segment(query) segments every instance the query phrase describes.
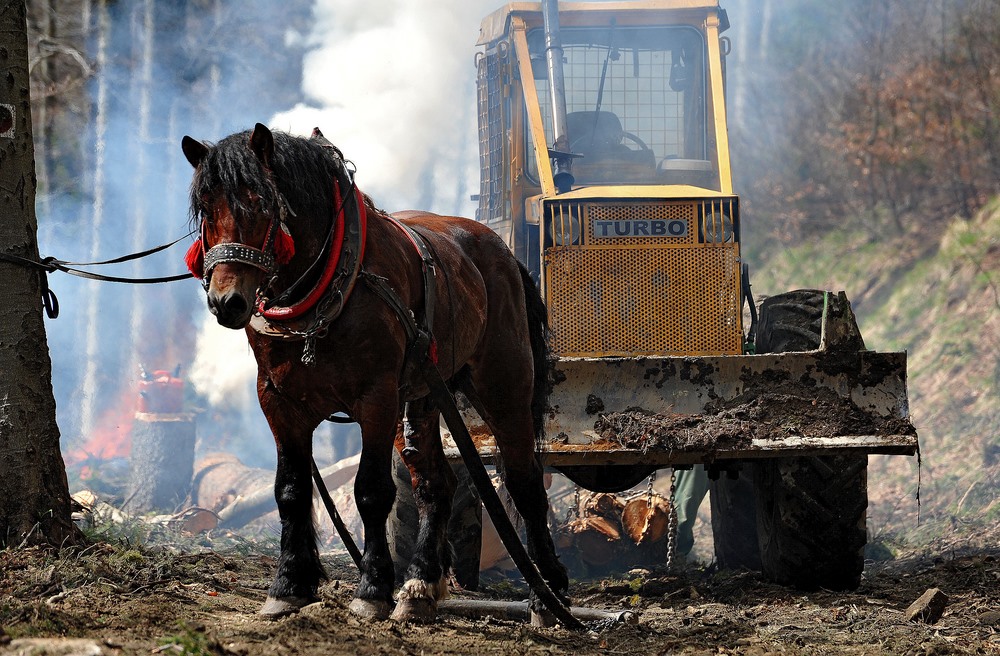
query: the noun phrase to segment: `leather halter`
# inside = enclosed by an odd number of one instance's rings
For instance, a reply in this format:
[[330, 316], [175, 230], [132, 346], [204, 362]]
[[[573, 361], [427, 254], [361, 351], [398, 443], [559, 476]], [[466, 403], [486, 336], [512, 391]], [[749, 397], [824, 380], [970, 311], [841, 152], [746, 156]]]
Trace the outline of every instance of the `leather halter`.
[[[277, 262], [273, 252], [276, 234], [286, 222], [287, 215], [290, 211], [283, 196], [278, 193], [279, 216], [271, 218], [263, 244], [259, 249], [245, 244], [232, 242], [217, 244], [204, 252], [204, 259], [202, 284], [205, 290], [209, 289], [212, 272], [217, 265], [224, 263], [239, 263], [252, 266], [264, 272], [268, 280], [272, 277], [277, 269]], [[201, 244], [207, 243], [205, 232], [205, 222], [201, 224]]]

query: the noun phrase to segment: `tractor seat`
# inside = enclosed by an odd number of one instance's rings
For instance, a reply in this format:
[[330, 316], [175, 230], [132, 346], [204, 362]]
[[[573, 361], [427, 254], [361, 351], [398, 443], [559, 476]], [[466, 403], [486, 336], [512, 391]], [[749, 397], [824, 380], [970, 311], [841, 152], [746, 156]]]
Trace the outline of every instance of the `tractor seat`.
[[620, 120], [614, 113], [606, 111], [580, 111], [567, 114], [567, 127], [571, 148], [575, 151], [585, 155], [589, 153], [604, 153], [620, 151], [628, 148], [623, 144], [624, 132]]

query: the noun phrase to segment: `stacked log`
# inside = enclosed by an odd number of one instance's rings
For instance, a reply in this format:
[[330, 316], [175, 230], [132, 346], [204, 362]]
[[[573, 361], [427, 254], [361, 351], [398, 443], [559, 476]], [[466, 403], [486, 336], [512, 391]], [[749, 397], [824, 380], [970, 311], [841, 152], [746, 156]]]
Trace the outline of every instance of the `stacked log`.
[[623, 506], [620, 500], [612, 494], [599, 493], [590, 496], [585, 503], [580, 516], [567, 524], [566, 530], [572, 537], [572, 543], [581, 561], [590, 567], [605, 567], [611, 564], [619, 555], [622, 532], [621, 513]]
[[595, 492], [586, 499], [578, 517], [570, 521], [558, 532], [557, 545], [564, 554], [581, 563], [588, 574], [596, 574], [613, 569], [620, 563], [629, 567], [666, 563], [666, 540], [670, 508], [669, 501], [658, 494], [643, 493], [625, 501], [612, 494]]
[[622, 523], [626, 533], [636, 545], [657, 543], [666, 536], [669, 522], [670, 506], [669, 501], [656, 494], [644, 494], [633, 498], [625, 504], [622, 513]]

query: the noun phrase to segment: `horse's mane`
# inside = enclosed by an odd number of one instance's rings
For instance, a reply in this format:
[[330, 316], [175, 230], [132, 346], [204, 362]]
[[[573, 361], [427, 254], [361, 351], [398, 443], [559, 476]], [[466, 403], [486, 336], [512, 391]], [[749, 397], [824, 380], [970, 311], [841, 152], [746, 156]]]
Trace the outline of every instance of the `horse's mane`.
[[[263, 167], [249, 146], [251, 131], [247, 130], [227, 136], [216, 144], [208, 144], [210, 149], [193, 176], [190, 192], [190, 219], [193, 228], [199, 225], [205, 201], [213, 192], [222, 191], [225, 195], [228, 206], [238, 220], [248, 220], [254, 215], [254, 209], [248, 206], [240, 189], [246, 189], [259, 196], [262, 208], [277, 208], [277, 200], [274, 187], [269, 182]], [[271, 167], [274, 181], [295, 214], [302, 217], [329, 217], [333, 202], [333, 179], [344, 160], [342, 152], [335, 146], [323, 144], [317, 140], [300, 137], [273, 130], [274, 155]], [[368, 196], [364, 194], [364, 202], [369, 211], [384, 214]], [[341, 196], [348, 190], [340, 189]]]

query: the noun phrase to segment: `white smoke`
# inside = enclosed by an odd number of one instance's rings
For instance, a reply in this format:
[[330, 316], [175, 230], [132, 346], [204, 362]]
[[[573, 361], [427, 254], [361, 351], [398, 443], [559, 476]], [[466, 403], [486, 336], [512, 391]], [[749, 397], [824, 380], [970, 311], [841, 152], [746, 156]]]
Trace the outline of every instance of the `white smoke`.
[[307, 136], [315, 125], [358, 166], [358, 184], [388, 211], [413, 208], [468, 215], [475, 210], [468, 197], [478, 191], [478, 158], [474, 58], [481, 19], [498, 6], [497, 0], [464, 0], [456, 3], [437, 0], [376, 0], [360, 3], [355, 0], [318, 0], [314, 8], [315, 27], [308, 40], [316, 46], [305, 58], [303, 88], [306, 101], [272, 118], [272, 127]]
[[235, 410], [252, 410], [256, 404], [254, 389], [257, 367], [244, 332], [231, 330], [220, 326], [214, 317], [206, 311], [202, 319], [196, 344], [196, 356], [188, 376], [189, 381], [195, 390], [214, 407]]

